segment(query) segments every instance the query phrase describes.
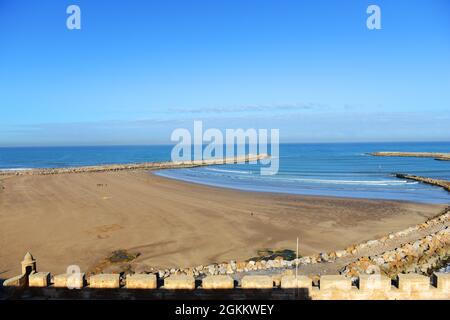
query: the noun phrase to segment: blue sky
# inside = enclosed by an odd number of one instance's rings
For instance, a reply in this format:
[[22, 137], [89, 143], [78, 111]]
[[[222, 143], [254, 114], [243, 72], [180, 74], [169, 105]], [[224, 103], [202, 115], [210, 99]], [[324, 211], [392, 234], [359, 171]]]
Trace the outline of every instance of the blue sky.
[[[450, 2], [446, 0], [407, 0], [385, 1], [346, 0], [338, 1], [312, 0], [308, 1], [292, 0], [152, 0], [148, 1], [78, 0], [44, 0], [40, 1], [0, 0], [0, 146], [131, 144], [157, 144], [169, 142], [171, 130], [180, 127], [191, 128], [194, 120], [204, 120], [204, 127], [231, 128], [279, 128], [282, 142], [406, 141], [449, 140], [450, 134]], [[366, 8], [371, 3], [381, 7], [382, 30], [366, 29]], [[81, 30], [67, 30], [66, 25], [66, 7], [75, 3], [81, 7]]]

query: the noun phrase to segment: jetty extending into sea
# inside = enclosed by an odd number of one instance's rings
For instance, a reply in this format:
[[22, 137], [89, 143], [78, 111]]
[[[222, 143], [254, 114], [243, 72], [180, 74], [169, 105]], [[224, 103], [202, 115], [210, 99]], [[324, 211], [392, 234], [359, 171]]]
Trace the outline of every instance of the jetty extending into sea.
[[207, 159], [184, 161], [149, 162], [140, 163], [120, 164], [99, 165], [61, 168], [40, 168], [25, 170], [20, 169], [16, 170], [0, 170], [0, 175], [45, 175], [71, 173], [104, 172], [111, 171], [134, 170], [152, 170], [167, 169], [186, 168], [202, 166], [228, 164], [232, 164], [249, 162], [253, 162], [264, 159], [269, 158], [269, 154], [250, 154], [241, 156], [220, 158]]

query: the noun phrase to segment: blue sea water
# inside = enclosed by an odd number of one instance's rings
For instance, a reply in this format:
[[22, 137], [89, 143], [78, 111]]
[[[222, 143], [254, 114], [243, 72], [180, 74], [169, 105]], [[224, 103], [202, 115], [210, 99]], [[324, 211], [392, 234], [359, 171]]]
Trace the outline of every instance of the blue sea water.
[[[409, 151], [450, 152], [450, 142], [435, 142], [431, 143], [367, 143], [313, 144], [280, 144], [280, 168], [278, 174], [273, 176], [261, 176], [259, 165], [243, 164], [213, 166], [183, 169], [158, 170], [157, 175], [191, 182], [250, 191], [277, 192], [294, 194], [404, 200], [431, 203], [450, 203], [450, 194], [438, 187], [396, 178], [391, 173], [399, 172], [450, 180], [450, 162], [426, 158], [380, 157], [371, 156], [366, 153], [378, 151]], [[130, 163], [152, 161], [169, 161], [172, 146], [113, 146], [91, 147], [46, 147], [24, 148], [0, 148], [0, 170], [16, 169], [66, 167], [121, 163]]]
[[401, 200], [431, 203], [450, 203], [450, 194], [441, 188], [403, 179], [396, 178], [392, 173], [405, 173], [442, 179], [450, 179], [450, 161], [439, 161], [429, 158], [385, 157], [376, 157], [366, 154], [371, 152], [382, 151], [411, 151], [450, 152], [450, 143], [364, 143], [342, 144], [280, 144], [280, 168], [278, 174], [273, 176], [260, 176], [259, 166], [244, 164], [158, 171], [157, 175], [193, 182], [222, 187], [251, 191], [274, 192], [307, 195], [316, 195], [346, 197]]
[[134, 163], [150, 161], [169, 161], [172, 146], [164, 145], [166, 146], [93, 146], [71, 147], [28, 147], [6, 148], [0, 148], [0, 170], [11, 169], [54, 168], [84, 166], [108, 164], [129, 163]]

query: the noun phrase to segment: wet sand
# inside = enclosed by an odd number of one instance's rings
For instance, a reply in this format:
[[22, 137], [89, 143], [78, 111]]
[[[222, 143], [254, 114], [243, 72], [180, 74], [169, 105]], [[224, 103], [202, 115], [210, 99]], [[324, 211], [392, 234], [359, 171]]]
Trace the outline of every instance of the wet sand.
[[20, 261], [28, 250], [38, 259], [38, 270], [63, 273], [68, 265], [77, 264], [85, 271], [94, 267], [113, 250], [122, 249], [141, 253], [135, 262], [156, 267], [187, 267], [233, 259], [242, 260], [255, 256], [257, 250], [262, 248], [295, 249], [296, 237], [300, 237], [300, 255], [339, 249], [359, 242], [380, 237], [390, 232], [404, 229], [438, 214], [445, 206], [378, 200], [352, 199], [245, 192], [193, 184], [162, 178], [145, 171], [121, 171], [44, 175], [31, 175], [2, 177], [0, 191], [0, 278], [6, 278], [20, 273]]

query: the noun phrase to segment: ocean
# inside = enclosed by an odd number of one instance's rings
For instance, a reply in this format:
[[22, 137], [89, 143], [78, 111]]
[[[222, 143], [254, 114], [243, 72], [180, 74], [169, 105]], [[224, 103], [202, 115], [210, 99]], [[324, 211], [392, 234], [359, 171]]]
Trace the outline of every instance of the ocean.
[[[450, 142], [422, 142], [418, 143], [345, 143], [323, 144], [280, 144], [280, 166], [278, 174], [271, 176], [261, 176], [259, 165], [243, 164], [213, 166], [181, 169], [158, 170], [157, 175], [201, 184], [250, 191], [271, 192], [295, 194], [413, 201], [427, 203], [450, 203], [450, 194], [441, 188], [403, 179], [396, 178], [391, 174], [399, 172], [441, 179], [450, 179], [450, 161], [439, 161], [429, 158], [387, 157], [374, 157], [366, 153], [381, 151], [407, 151], [450, 152]], [[155, 161], [169, 161], [172, 146], [119, 146], [0, 148], [0, 170], [65, 167]]]

